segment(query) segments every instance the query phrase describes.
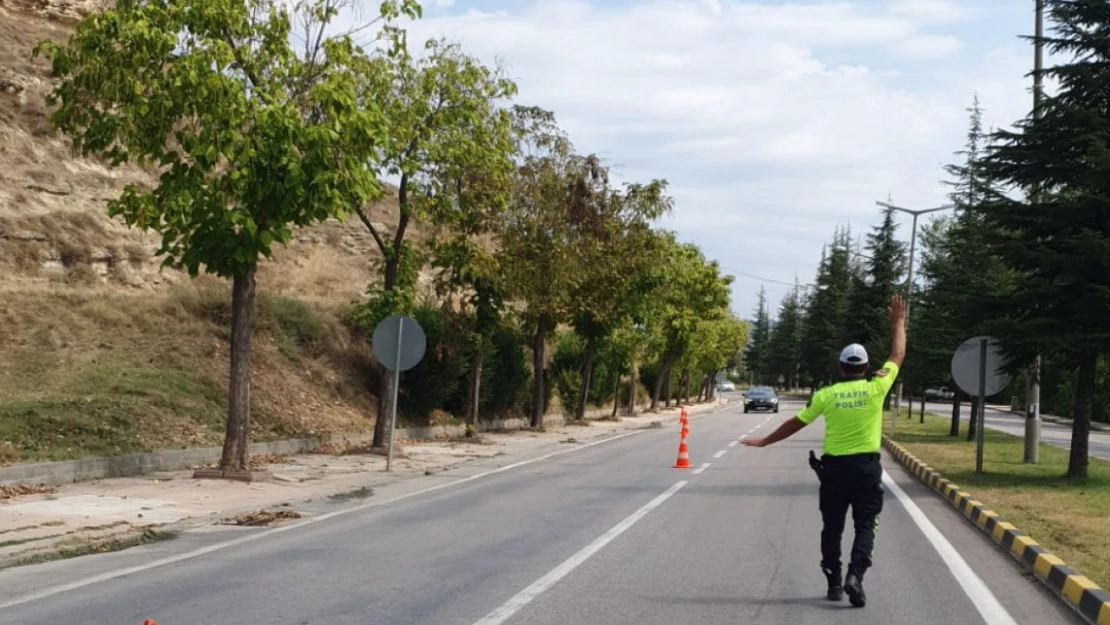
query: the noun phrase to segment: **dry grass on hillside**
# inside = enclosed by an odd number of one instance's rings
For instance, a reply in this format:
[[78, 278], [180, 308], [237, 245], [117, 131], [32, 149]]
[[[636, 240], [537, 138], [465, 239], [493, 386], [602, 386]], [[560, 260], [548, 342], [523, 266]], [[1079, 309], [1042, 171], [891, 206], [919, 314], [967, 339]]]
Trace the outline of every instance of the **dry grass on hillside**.
[[[154, 288], [179, 283], [186, 278], [177, 271], [161, 269], [155, 254], [159, 243], [158, 235], [132, 230], [107, 216], [104, 206], [128, 184], [151, 184], [154, 175], [131, 165], [112, 170], [96, 160], [76, 157], [65, 138], [51, 132], [44, 99], [50, 88], [47, 63], [30, 59], [34, 45], [45, 38], [63, 39], [69, 35], [71, 21], [63, 18], [80, 16], [96, 4], [0, 0], [0, 280], [23, 283], [107, 283], [121, 286]], [[290, 247], [279, 249], [261, 268], [260, 287], [281, 293], [330, 300], [349, 300], [361, 294], [374, 275], [372, 261], [381, 256], [369, 232], [356, 217], [341, 223], [334, 221], [298, 232]], [[386, 229], [395, 226], [398, 217], [395, 198], [390, 197], [369, 209], [370, 218]]]
[[[230, 302], [227, 286], [214, 280], [202, 279], [155, 294], [138, 296], [107, 289], [94, 293], [86, 288], [23, 293], [0, 303], [0, 421], [0, 461], [68, 458], [220, 443], [226, 404]], [[252, 382], [254, 434], [259, 439], [365, 430], [372, 421], [371, 356], [367, 341], [343, 325], [338, 312], [263, 293], [258, 302]]]
[[[102, 0], [0, 0], [0, 462], [65, 458], [220, 443], [226, 406], [230, 290], [226, 282], [210, 278], [191, 280], [179, 271], [160, 268], [157, 235], [133, 230], [106, 215], [105, 205], [128, 184], [150, 184], [153, 174], [130, 165], [115, 169], [73, 154], [66, 139], [51, 132], [44, 98], [50, 88], [47, 63], [30, 59], [33, 46], [43, 38], [66, 39], [76, 21]], [[365, 430], [371, 426], [373, 393], [368, 342], [342, 322], [349, 303], [364, 293], [380, 254], [365, 226], [354, 216], [344, 224], [333, 221], [295, 233], [294, 241], [261, 265], [253, 369], [254, 433], [260, 438]], [[387, 230], [396, 225], [399, 211], [392, 196], [369, 210], [369, 218]], [[420, 239], [419, 228], [411, 228], [413, 239]]]

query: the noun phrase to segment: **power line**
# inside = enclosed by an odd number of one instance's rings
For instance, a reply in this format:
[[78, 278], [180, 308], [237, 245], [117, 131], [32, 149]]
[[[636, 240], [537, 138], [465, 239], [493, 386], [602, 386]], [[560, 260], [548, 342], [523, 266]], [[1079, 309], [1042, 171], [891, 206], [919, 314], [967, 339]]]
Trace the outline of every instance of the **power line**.
[[809, 288], [815, 288], [815, 285], [800, 283], [790, 283], [778, 280], [763, 277], [751, 274], [723, 266], [720, 267], [727, 272], [763, 282], [768, 282], [792, 287]]

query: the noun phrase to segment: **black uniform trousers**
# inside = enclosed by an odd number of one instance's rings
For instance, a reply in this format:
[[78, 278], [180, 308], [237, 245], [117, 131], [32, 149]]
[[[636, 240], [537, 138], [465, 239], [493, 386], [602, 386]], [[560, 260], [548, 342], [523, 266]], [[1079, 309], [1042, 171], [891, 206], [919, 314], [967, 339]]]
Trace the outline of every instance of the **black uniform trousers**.
[[822, 514], [823, 528], [821, 536], [822, 568], [837, 572], [841, 571], [841, 543], [846, 521], [847, 511], [851, 508], [855, 534], [850, 560], [850, 570], [862, 575], [871, 565], [879, 514], [882, 510], [884, 501], [880, 453], [843, 456], [824, 455], [821, 459], [820, 509]]

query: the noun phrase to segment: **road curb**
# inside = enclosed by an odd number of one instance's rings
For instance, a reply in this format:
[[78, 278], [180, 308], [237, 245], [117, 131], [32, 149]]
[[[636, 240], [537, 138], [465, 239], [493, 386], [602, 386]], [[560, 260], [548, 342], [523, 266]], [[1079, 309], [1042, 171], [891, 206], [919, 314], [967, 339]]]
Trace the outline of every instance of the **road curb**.
[[910, 453], [904, 448], [884, 435], [883, 439], [884, 447], [911, 473], [962, 513], [965, 518], [985, 533], [1071, 608], [1093, 625], [1110, 625], [1110, 594], [1041, 546], [1028, 535], [1005, 521], [989, 508]]

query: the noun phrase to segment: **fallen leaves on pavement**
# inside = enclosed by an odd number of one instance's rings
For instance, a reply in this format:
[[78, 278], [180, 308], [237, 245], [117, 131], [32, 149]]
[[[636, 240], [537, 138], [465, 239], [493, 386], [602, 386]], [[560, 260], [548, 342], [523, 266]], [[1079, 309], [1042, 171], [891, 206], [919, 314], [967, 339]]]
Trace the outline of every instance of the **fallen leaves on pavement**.
[[48, 494], [57, 491], [56, 487], [41, 485], [16, 485], [12, 486], [0, 486], [0, 501], [11, 499], [16, 497], [37, 494]]
[[244, 513], [233, 517], [222, 519], [220, 523], [226, 525], [251, 526], [267, 526], [282, 520], [290, 520], [303, 518], [301, 514], [292, 510], [286, 510], [268, 511], [264, 510], [248, 513]]

